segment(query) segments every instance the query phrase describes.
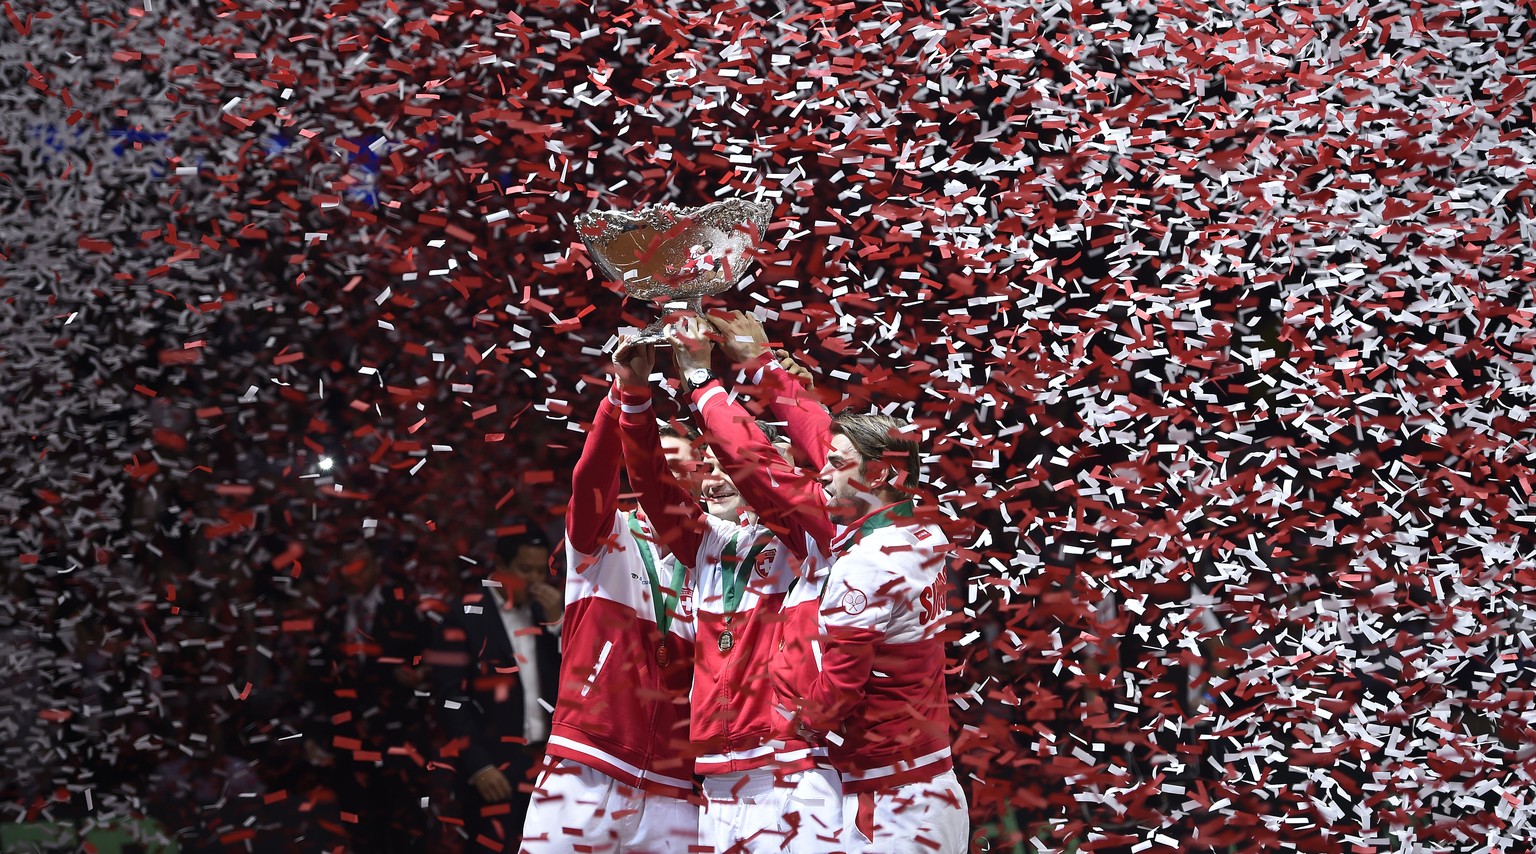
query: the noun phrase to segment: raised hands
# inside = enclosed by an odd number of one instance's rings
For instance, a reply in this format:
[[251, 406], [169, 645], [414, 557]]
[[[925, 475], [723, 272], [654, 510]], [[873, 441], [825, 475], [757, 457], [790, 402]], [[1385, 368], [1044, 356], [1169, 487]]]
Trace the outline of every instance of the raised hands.
[[742, 311], [734, 311], [726, 314], [717, 314], [710, 316], [709, 321], [720, 337], [720, 344], [724, 353], [735, 365], [745, 365], [769, 351], [767, 333], [755, 316]]
[[798, 361], [786, 349], [775, 349], [774, 354], [782, 368], [799, 382], [802, 387], [808, 390], [814, 389], [815, 385], [813, 375], [807, 367]]
[[646, 385], [654, 368], [655, 358], [654, 345], [637, 343], [633, 335], [621, 336], [612, 356], [612, 370], [621, 386], [641, 387]]
[[[740, 311], [703, 316], [683, 314], [667, 328], [667, 341], [673, 348], [673, 357], [680, 375], [697, 368], [709, 368], [713, 349], [717, 342], [727, 357], [737, 366], [745, 366], [763, 357], [775, 360], [804, 388], [811, 389], [815, 386], [813, 374], [784, 348], [774, 349], [770, 347], [767, 334], [761, 322], [751, 314]], [[624, 352], [624, 343], [621, 339], [619, 352]], [[648, 371], [653, 363], [649, 362], [645, 366]]]
[[708, 321], [696, 315], [684, 315], [672, 323], [667, 329], [667, 341], [673, 348], [674, 359], [681, 374], [692, 370], [709, 368], [714, 345], [714, 329]]

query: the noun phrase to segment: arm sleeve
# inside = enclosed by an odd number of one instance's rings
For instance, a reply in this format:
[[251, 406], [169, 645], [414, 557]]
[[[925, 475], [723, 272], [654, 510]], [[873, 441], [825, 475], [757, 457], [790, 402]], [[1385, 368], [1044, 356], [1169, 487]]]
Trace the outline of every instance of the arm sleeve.
[[784, 423], [797, 464], [818, 473], [825, 464], [832, 417], [822, 404], [805, 393], [799, 382], [771, 357], [765, 357], [753, 378], [758, 397], [767, 403], [775, 420]]
[[463, 621], [463, 603], [455, 602], [435, 638], [428, 660], [432, 665], [431, 672], [433, 700], [432, 706], [439, 724], [449, 739], [463, 743], [455, 769], [457, 773], [467, 778], [492, 763], [488, 749], [481, 741], [477, 724], [478, 712], [469, 694], [469, 682], [472, 672], [471, 664], [473, 659]]
[[671, 472], [661, 448], [649, 388], [622, 392], [622, 412], [619, 417], [625, 464], [632, 488], [638, 493], [640, 505], [656, 531], [659, 540], [687, 567], [694, 563], [703, 538], [704, 514], [694, 499]]
[[873, 668], [876, 647], [886, 637], [902, 586], [898, 577], [866, 557], [845, 557], [833, 565], [820, 606], [819, 637], [813, 642], [821, 646], [819, 670], [802, 694], [801, 723], [816, 733], [833, 732], [864, 699]]
[[622, 463], [622, 448], [618, 421], [619, 409], [610, 394], [600, 405], [572, 477], [572, 489], [566, 515], [566, 533], [572, 549], [583, 554], [593, 554], [598, 550], [602, 537], [611, 531], [619, 492], [619, 474]]
[[711, 382], [694, 392], [694, 404], [713, 450], [740, 493], [768, 527], [803, 561], [809, 554], [827, 555], [835, 530], [826, 510], [824, 493], [819, 483], [803, 471], [790, 467], [769, 443], [751, 415], [739, 404], [731, 400], [720, 385]]

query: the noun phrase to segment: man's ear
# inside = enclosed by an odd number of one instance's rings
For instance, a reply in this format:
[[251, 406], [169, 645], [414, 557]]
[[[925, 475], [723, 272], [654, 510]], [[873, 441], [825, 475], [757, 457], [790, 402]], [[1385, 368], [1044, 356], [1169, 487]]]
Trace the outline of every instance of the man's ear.
[[893, 466], [882, 460], [871, 460], [864, 463], [861, 467], [861, 478], [866, 492], [875, 493], [884, 488], [892, 487], [891, 479], [895, 473]]
[[914, 479], [903, 463], [890, 460], [883, 460], [869, 464], [873, 470], [878, 466], [878, 472], [871, 470], [871, 476], [878, 474], [878, 479], [870, 482], [870, 492], [882, 489], [888, 489], [893, 492], [905, 495], [913, 492]]

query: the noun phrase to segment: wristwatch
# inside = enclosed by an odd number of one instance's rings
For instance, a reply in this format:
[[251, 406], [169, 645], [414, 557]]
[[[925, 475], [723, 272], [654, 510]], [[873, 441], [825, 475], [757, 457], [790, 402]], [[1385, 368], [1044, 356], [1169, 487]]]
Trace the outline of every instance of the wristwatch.
[[690, 389], [697, 389], [708, 383], [714, 377], [708, 368], [692, 368], [684, 373], [683, 377]]

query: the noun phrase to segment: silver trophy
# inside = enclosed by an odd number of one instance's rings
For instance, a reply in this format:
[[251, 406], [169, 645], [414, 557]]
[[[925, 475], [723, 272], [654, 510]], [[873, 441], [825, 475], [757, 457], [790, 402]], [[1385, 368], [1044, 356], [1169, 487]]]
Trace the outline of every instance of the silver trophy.
[[[633, 211], [596, 211], [576, 217], [577, 232], [600, 270], [632, 297], [656, 302], [659, 310], [685, 308], [703, 314], [702, 298], [729, 290], [746, 275], [752, 262], [753, 250], [766, 231], [771, 209], [765, 204], [732, 198], [697, 208], [682, 208], [669, 204], [648, 205]], [[663, 343], [665, 318], [650, 323], [637, 339], [642, 343]]]

